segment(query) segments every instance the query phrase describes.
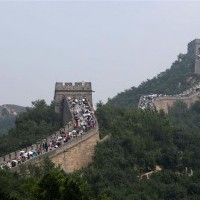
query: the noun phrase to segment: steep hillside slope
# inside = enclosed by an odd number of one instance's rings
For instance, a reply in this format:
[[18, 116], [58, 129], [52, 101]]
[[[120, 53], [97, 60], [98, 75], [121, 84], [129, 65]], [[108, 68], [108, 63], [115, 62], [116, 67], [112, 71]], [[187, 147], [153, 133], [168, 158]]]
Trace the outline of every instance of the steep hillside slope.
[[[177, 199], [190, 200], [199, 199], [200, 191], [200, 158], [199, 154], [200, 148], [200, 130], [196, 121], [200, 116], [200, 102], [196, 102], [191, 109], [184, 109], [184, 105], [180, 105], [176, 106], [176, 112], [170, 113], [170, 116], [162, 112], [159, 113], [151, 110], [143, 110], [136, 108], [122, 108], [99, 104], [96, 112], [99, 124], [101, 134], [110, 134], [109, 139], [104, 142], [97, 145], [95, 152], [93, 164], [83, 172], [84, 178], [91, 188], [91, 196], [96, 197], [100, 195], [106, 195], [114, 200], [148, 200], [179, 200]], [[142, 175], [150, 171], [152, 174], [149, 179]], [[156, 172], [156, 167], [162, 169]], [[183, 118], [180, 121], [179, 117]]]
[[125, 91], [118, 94], [113, 98], [108, 101], [108, 104], [110, 104], [118, 106], [137, 106], [138, 104], [139, 99], [141, 95], [153, 93], [160, 94], [175, 94], [180, 93], [189, 88], [195, 84], [200, 81], [200, 76], [194, 73], [194, 61], [193, 61], [186, 55], [181, 54], [178, 56], [178, 60], [173, 63], [170, 69], [168, 69], [155, 77], [153, 79], [142, 82], [138, 87], [133, 87]]

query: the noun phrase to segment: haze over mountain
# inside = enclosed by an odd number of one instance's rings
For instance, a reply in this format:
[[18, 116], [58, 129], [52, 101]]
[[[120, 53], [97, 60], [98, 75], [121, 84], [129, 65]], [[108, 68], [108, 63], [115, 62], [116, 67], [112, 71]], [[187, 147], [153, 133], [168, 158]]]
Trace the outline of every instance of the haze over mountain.
[[[199, 82], [200, 76], [194, 73], [194, 61], [187, 55], [179, 55], [178, 59], [172, 64], [171, 68], [161, 73], [152, 79], [144, 82], [137, 88], [133, 87], [131, 89], [121, 93], [111, 100], [106, 104], [98, 103], [96, 113], [101, 137], [108, 135], [107, 139], [97, 144], [92, 162], [88, 167], [69, 175], [64, 173], [61, 169], [54, 166], [51, 162], [47, 160], [40, 166], [28, 166], [26, 171], [24, 167], [19, 174], [13, 174], [6, 170], [1, 170], [0, 184], [10, 186], [0, 188], [0, 195], [4, 196], [3, 200], [7, 200], [7, 197], [13, 198], [17, 200], [36, 199], [39, 197], [42, 199], [56, 199], [61, 200], [68, 199], [69, 195], [73, 199], [77, 200], [84, 196], [83, 199], [94, 200], [139, 200], [143, 199], [156, 200], [195, 200], [199, 199], [200, 193], [200, 158], [199, 154], [200, 148], [200, 101], [196, 101], [189, 109], [184, 103], [179, 102], [169, 109], [169, 113], [160, 112], [148, 109], [143, 110], [136, 108], [140, 95], [151, 93], [177, 94]], [[44, 100], [33, 102], [34, 107], [19, 116], [16, 121], [16, 127], [9, 132], [8, 135], [1, 137], [0, 144], [0, 153], [2, 156], [7, 153], [29, 146], [35, 142], [40, 140], [59, 128], [59, 119], [56, 115], [53, 104], [49, 107]], [[22, 188], [26, 188], [26, 192], [22, 191]]]
[[0, 135], [7, 134], [7, 133], [9, 129], [14, 127], [15, 125], [15, 120], [17, 116], [21, 113], [26, 111], [26, 109], [25, 107], [12, 104], [5, 104], [0, 106]]
[[139, 98], [143, 95], [152, 94], [150, 93], [156, 94], [160, 94], [173, 95], [178, 94], [191, 87], [200, 81], [200, 75], [195, 73], [194, 70], [194, 60], [190, 58], [187, 54], [180, 54], [177, 59], [178, 60], [174, 61], [170, 68], [158, 74], [158, 75], [151, 79], [147, 79], [147, 80], [142, 82], [138, 87], [132, 87], [122, 92], [117, 94], [114, 98], [110, 99], [109, 99], [108, 103], [113, 105], [120, 106], [137, 106], [139, 101]]
[[180, 2], [164, 1], [166, 2], [154, 1], [59, 1], [19, 1], [15, 2], [11, 1], [0, 1], [0, 30], [1, 34], [0, 43], [1, 44], [0, 53], [1, 57], [0, 62], [1, 78], [0, 90], [3, 94], [0, 100], [0, 104], [12, 103], [25, 106], [31, 106], [31, 101], [38, 99], [45, 99], [49, 104], [53, 98], [53, 93], [55, 82], [64, 82], [91, 81], [95, 92], [93, 96], [94, 105], [100, 100], [106, 102], [109, 96], [111, 98], [118, 93], [133, 86], [137, 87], [143, 80], [150, 79], [168, 68], [180, 52], [185, 53], [187, 49], [186, 44], [193, 39], [200, 37], [200, 28], [199, 24], [200, 14], [199, 10], [200, 2], [196, 1]]
[[16, 117], [18, 115], [22, 112], [25, 112], [26, 110], [26, 108], [25, 107], [12, 104], [3, 104], [5, 105], [1, 105], [0, 108], [0, 118], [12, 117]]
[[[1, 158], [0, 169], [0, 200], [64, 200], [69, 199], [82, 200], [200, 200], [200, 101], [197, 101], [188, 108], [183, 102], [177, 102], [170, 108], [168, 113], [151, 109], [141, 109], [137, 108], [140, 96], [153, 93], [174, 95], [179, 94], [200, 81], [200, 76], [194, 73], [194, 61], [185, 53], [187, 43], [195, 38], [200, 38], [200, 2], [112, 1], [26, 1], [0, 1], [0, 56], [0, 71], [1, 75], [0, 84], [1, 95], [0, 104], [5, 104], [0, 107], [0, 135], [0, 153]], [[53, 98], [54, 92], [54, 86], [56, 82], [75, 82], [77, 81], [92, 81], [92, 89], [96, 91], [93, 96], [93, 103], [98, 105], [95, 113], [101, 138], [107, 136], [105, 140], [96, 145], [92, 162], [87, 167], [73, 173], [68, 174], [52, 163], [47, 159], [39, 165], [21, 165], [23, 154], [17, 157], [14, 151], [26, 150], [26, 146], [36, 151], [43, 147], [44, 138], [61, 129], [61, 120], [55, 111], [54, 104], [49, 105]], [[4, 156], [12, 162], [10, 154], [21, 167], [19, 173], [12, 173]], [[30, 106], [32, 101], [32, 106], [24, 113], [25, 108], [11, 104]], [[59, 156], [64, 160], [69, 155], [70, 151], [65, 151], [63, 156]], [[86, 154], [75, 149], [85, 159]], [[32, 146], [39, 142], [43, 146]], [[60, 137], [54, 136], [55, 142]], [[82, 138], [77, 136], [74, 141]], [[75, 152], [72, 156], [76, 159]], [[82, 123], [76, 123], [78, 127]], [[86, 151], [89, 145], [85, 145]], [[25, 161], [30, 155], [25, 153], [27, 157]]]

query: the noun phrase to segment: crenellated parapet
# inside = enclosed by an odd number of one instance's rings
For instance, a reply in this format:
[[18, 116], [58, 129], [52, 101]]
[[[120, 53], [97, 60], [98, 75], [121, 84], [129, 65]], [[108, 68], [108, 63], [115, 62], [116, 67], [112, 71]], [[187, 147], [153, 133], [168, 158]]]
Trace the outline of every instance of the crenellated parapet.
[[16, 159], [20, 156], [20, 152], [23, 151], [27, 152], [41, 148], [42, 148], [42, 144], [44, 140], [48, 142], [50, 141], [52, 137], [58, 136], [60, 135], [60, 131], [68, 132], [73, 129], [73, 124], [71, 120], [68, 124], [64, 124], [66, 125], [62, 127], [62, 128], [51, 135], [36, 143], [31, 145], [31, 146], [23, 148], [14, 152], [12, 152], [1, 157], [0, 158], [0, 164], [4, 162], [5, 162]]
[[91, 82], [74, 82], [76, 83], [68, 82], [64, 82], [66, 83], [60, 82], [56, 82], [55, 86], [54, 101], [55, 105], [55, 109], [58, 114], [59, 112], [62, 119], [63, 117], [63, 110], [66, 110], [63, 108], [67, 107], [67, 106], [64, 101], [64, 99], [67, 99], [68, 97], [77, 99], [81, 99], [86, 98], [89, 103], [93, 109], [92, 93], [93, 92], [92, 87], [92, 86]]
[[[8, 154], [0, 158], [0, 168], [6, 166], [10, 168], [10, 170], [14, 172], [19, 171], [19, 164], [27, 165], [31, 164], [35, 164], [39, 165], [41, 161], [43, 161], [44, 157], [47, 156], [57, 165], [67, 172], [73, 172], [74, 170], [78, 170], [84, 167], [88, 166], [88, 164], [92, 162], [92, 158], [94, 154], [95, 145], [100, 141], [98, 123], [94, 114], [93, 110], [90, 105], [86, 98], [79, 101], [76, 99], [67, 98], [64, 96], [64, 107], [63, 113], [65, 113], [63, 117], [63, 123], [65, 123], [63, 127], [48, 137], [30, 146]], [[22, 153], [28, 153], [29, 157], [22, 158]], [[48, 145], [47, 149], [43, 148], [45, 143]], [[52, 143], [53, 139], [56, 143], [56, 145]], [[9, 165], [15, 163], [15, 165], [11, 167]], [[67, 123], [64, 122], [67, 121]]]
[[200, 96], [200, 92], [196, 92], [196, 93], [189, 95], [191, 96], [183, 97], [177, 97], [171, 96], [159, 97], [155, 99], [153, 103], [156, 109], [157, 110], [161, 110], [161, 109], [165, 112], [167, 113], [170, 106], [171, 108], [177, 101], [181, 101], [185, 103], [186, 103], [187, 107], [189, 107], [194, 103], [199, 100]]
[[[44, 153], [25, 162], [24, 165], [36, 164], [37, 165], [41, 162], [42, 162], [45, 156], [48, 156], [51, 160], [53, 162], [58, 166], [60, 166], [64, 171], [69, 173], [87, 166], [92, 162], [92, 158], [94, 154], [95, 146], [100, 140], [99, 138], [99, 134], [98, 123], [94, 128], [90, 129], [87, 133], [70, 141], [58, 148], [52, 150], [46, 153]], [[19, 171], [19, 167], [13, 167], [15, 168], [11, 168], [11, 171], [15, 172]], [[13, 155], [9, 154], [8, 158], [6, 157], [7, 160], [11, 160], [9, 156]]]
[[199, 100], [200, 96], [200, 83], [196, 84], [196, 85], [180, 94], [174, 95], [155, 94], [145, 95], [141, 96], [139, 102], [138, 107], [142, 109], [154, 109], [158, 111], [162, 109], [163, 111], [167, 113], [169, 108], [169, 107], [173, 106], [175, 102], [180, 101], [184, 102], [189, 107], [194, 103]]
[[64, 171], [69, 172], [73, 172], [74, 170], [78, 170], [84, 167], [88, 166], [88, 164], [92, 162], [92, 158], [94, 154], [94, 150], [95, 146], [100, 139], [98, 125], [94, 112], [92, 105], [92, 92], [91, 82], [76, 82], [74, 83], [56, 83], [54, 100], [57, 107], [61, 115], [62, 124], [62, 128], [54, 133], [48, 137], [30, 146], [8, 154], [0, 158], [0, 167], [6, 167], [10, 168], [13, 172], [19, 170], [18, 166], [21, 164], [25, 165], [34, 164], [40, 164], [44, 157], [47, 156], [57, 165], [61, 166]]
[[88, 91], [92, 91], [92, 89], [91, 82], [74, 82], [76, 83], [68, 82], [64, 82], [66, 83], [60, 82], [56, 82], [55, 89], [55, 90], [59, 90], [66, 91], [64, 90], [71, 91], [83, 91], [81, 90]]

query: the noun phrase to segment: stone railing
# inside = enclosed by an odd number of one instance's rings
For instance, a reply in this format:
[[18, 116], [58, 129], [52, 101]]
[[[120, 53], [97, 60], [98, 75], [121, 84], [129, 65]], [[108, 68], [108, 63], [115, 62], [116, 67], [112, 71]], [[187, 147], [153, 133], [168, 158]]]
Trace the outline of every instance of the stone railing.
[[[90, 129], [82, 135], [76, 138], [74, 138], [70, 140], [66, 143], [57, 148], [54, 149], [39, 155], [24, 162], [23, 161], [23, 165], [35, 164], [41, 162], [44, 158], [45, 156], [49, 156], [47, 157], [51, 158], [65, 151], [69, 150], [69, 149], [74, 147], [74, 146], [78, 145], [83, 142], [87, 140], [91, 137], [96, 134], [98, 134], [99, 129], [98, 128], [98, 124], [96, 123], [95, 127]], [[19, 166], [21, 165], [17, 165], [16, 167], [12, 167], [11, 170], [12, 171], [14, 172], [19, 170]]]
[[[172, 106], [177, 101], [182, 101], [187, 104], [188, 108], [189, 107], [198, 100], [199, 100], [200, 96], [200, 92], [199, 90], [191, 93], [189, 93], [190, 90], [188, 90], [184, 93], [186, 94], [172, 95], [164, 95], [153, 97], [149, 100], [147, 94], [147, 99], [145, 100], [142, 98], [145, 96], [141, 96], [139, 100], [138, 107], [143, 109], [146, 108], [154, 109], [159, 110], [163, 109], [165, 111], [163, 112], [168, 112], [168, 108]], [[188, 95], [187, 94], [188, 91]]]
[[[0, 157], [0, 164], [3, 163], [4, 163], [8, 161], [14, 160], [19, 158], [20, 154], [21, 151], [25, 151], [26, 152], [38, 149], [39, 148], [41, 148], [42, 142], [42, 141], [38, 142], [37, 143], [30, 146], [14, 152], [8, 154], [4, 156]], [[58, 136], [60, 135], [60, 131], [68, 132], [72, 130], [73, 128], [73, 124], [70, 120], [70, 122], [58, 131], [57, 131], [53, 134], [42, 140], [47, 140], [45, 141], [49, 142], [53, 136]]]
[[185, 103], [186, 103], [187, 107], [189, 107], [198, 100], [199, 100], [200, 94], [199, 90], [198, 92], [194, 93], [189, 96], [170, 96], [162, 97], [158, 97], [153, 100], [153, 103], [156, 109], [157, 110], [161, 110], [161, 109], [165, 111], [167, 114], [169, 107], [173, 106], [176, 101], [181, 101]]
[[[8, 154], [2, 157], [0, 157], [0, 164], [3, 164], [9, 161], [15, 160], [19, 160], [18, 159], [20, 156], [21, 151], [29, 152], [30, 151], [40, 149], [38, 148], [43, 149], [42, 146], [42, 144], [44, 140], [48, 143], [51, 141], [52, 137], [59, 136], [60, 136], [60, 131], [68, 132], [73, 130], [74, 126], [74, 116], [70, 109], [70, 107], [68, 102], [66, 99], [67, 108], [69, 109], [68, 113], [68, 115], [70, 111], [71, 120], [62, 128], [58, 131], [51, 135], [41, 141], [28, 147], [22, 149]], [[52, 150], [50, 150], [47, 152], [43, 151], [42, 154], [38, 155], [35, 157], [29, 159], [21, 164], [36, 163], [38, 162], [46, 155], [50, 157], [57, 154], [65, 149], [68, 149], [85, 140], [91, 136], [92, 135], [96, 134], [98, 131], [98, 126], [96, 118], [95, 119], [96, 123], [95, 127], [90, 129], [82, 135], [76, 138], [74, 138], [68, 141], [59, 147]], [[91, 111], [93, 111], [93, 109], [87, 100], [86, 99], [88, 106], [89, 106]], [[19, 168], [17, 167], [12, 167], [11, 169], [15, 168]]]

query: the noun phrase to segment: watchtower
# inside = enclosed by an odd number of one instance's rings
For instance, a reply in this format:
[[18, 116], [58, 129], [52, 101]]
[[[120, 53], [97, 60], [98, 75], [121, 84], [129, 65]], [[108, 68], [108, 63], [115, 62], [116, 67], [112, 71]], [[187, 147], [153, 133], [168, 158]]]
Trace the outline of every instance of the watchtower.
[[195, 62], [195, 73], [200, 74], [200, 39], [195, 39], [189, 43], [188, 44], [188, 53], [187, 51], [188, 56], [192, 58]]
[[80, 99], [86, 98], [89, 104], [93, 107], [92, 96], [92, 87], [91, 82], [75, 82], [74, 84], [70, 82], [63, 83], [61, 82], [56, 82], [55, 87], [54, 101], [55, 103], [55, 110], [56, 112], [61, 114], [64, 118], [64, 115], [67, 113], [63, 113], [65, 109], [67, 106], [66, 100], [68, 96], [69, 97], [73, 98]]

